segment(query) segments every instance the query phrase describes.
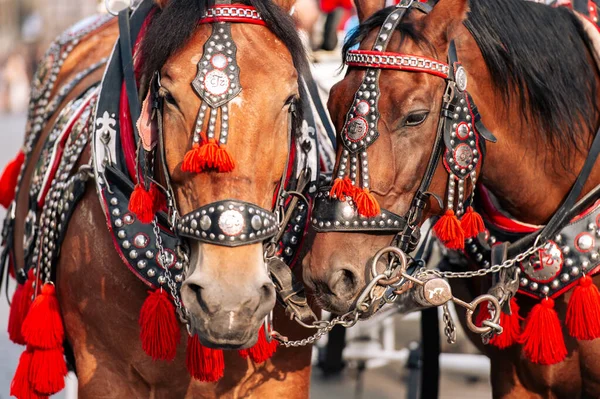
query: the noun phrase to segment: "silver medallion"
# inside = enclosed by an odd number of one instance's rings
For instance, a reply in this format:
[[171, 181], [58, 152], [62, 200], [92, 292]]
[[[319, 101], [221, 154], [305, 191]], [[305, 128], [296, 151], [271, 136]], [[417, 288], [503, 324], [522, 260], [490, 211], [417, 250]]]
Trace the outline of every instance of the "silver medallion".
[[139, 233], [134, 238], [134, 245], [138, 248], [144, 248], [147, 246], [148, 242], [149, 241], [147, 236], [145, 234]]
[[555, 242], [549, 241], [544, 247], [539, 250], [527, 260], [523, 262], [521, 267], [527, 276], [532, 280], [539, 283], [544, 283], [553, 280], [561, 271], [563, 263], [563, 253]]
[[233, 236], [237, 235], [241, 233], [244, 227], [244, 219], [242, 215], [239, 211], [233, 210], [229, 210], [222, 213], [218, 220], [218, 224], [220, 228], [225, 234], [229, 236]]
[[464, 140], [468, 138], [469, 130], [469, 128], [467, 124], [465, 123], [461, 123], [457, 128], [456, 132], [459, 139]]
[[362, 140], [366, 135], [368, 131], [368, 125], [365, 119], [361, 117], [357, 117], [349, 122], [346, 129], [346, 134], [349, 141], [356, 142]]
[[206, 75], [204, 82], [204, 86], [207, 92], [215, 96], [219, 96], [224, 94], [228, 91], [230, 84], [229, 78], [226, 73], [220, 70], [213, 70]]
[[207, 215], [203, 215], [200, 221], [200, 225], [201, 229], [205, 231], [211, 228], [212, 222], [209, 216]]
[[357, 104], [356, 109], [356, 113], [361, 116], [363, 116], [367, 115], [370, 109], [370, 108], [369, 104], [365, 101], [361, 101]]
[[214, 67], [221, 70], [225, 68], [228, 64], [227, 57], [223, 54], [216, 54], [211, 58], [211, 62]]
[[472, 163], [473, 159], [473, 150], [466, 144], [459, 144], [454, 150], [454, 159], [457, 165], [458, 165], [462, 168], [466, 168]]
[[251, 225], [254, 230], [258, 230], [262, 228], [263, 224], [263, 222], [260, 216], [258, 215], [254, 215], [251, 220]]

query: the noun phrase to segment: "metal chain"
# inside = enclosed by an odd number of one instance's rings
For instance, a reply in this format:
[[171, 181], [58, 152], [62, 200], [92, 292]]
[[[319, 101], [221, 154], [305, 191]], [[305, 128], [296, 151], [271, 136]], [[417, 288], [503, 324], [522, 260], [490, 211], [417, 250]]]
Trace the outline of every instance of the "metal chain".
[[521, 262], [534, 253], [545, 246], [547, 244], [545, 243], [534, 246], [513, 258], [506, 260], [502, 264], [494, 265], [489, 268], [482, 268], [474, 271], [456, 272], [442, 272], [438, 270], [425, 270], [422, 274], [431, 275], [443, 278], [451, 279], [452, 278], [468, 278], [484, 276], [492, 273], [496, 273], [504, 269], [508, 269], [512, 267], [517, 263]]
[[445, 325], [444, 332], [447, 338], [447, 342], [450, 344], [456, 344], [456, 328], [447, 304], [443, 305], [443, 306], [443, 320]]
[[177, 285], [173, 279], [171, 273], [169, 269], [166, 265], [166, 253], [163, 245], [162, 238], [160, 234], [160, 230], [157, 223], [156, 217], [152, 220], [153, 227], [153, 231], [156, 238], [156, 244], [159, 250], [160, 256], [160, 262], [159, 262], [165, 273], [164, 275], [166, 279], [167, 285], [173, 298], [174, 303], [181, 318], [187, 321], [188, 318], [187, 311], [181, 302], [179, 293], [177, 289]]

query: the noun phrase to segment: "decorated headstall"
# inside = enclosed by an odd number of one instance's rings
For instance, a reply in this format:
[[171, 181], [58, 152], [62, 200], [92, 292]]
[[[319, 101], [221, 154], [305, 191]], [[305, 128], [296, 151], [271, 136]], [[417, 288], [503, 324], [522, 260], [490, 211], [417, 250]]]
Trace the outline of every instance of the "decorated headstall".
[[[480, 136], [493, 141], [493, 137], [482, 125], [476, 108], [466, 90], [467, 78], [464, 69], [457, 60], [453, 42], [450, 46], [447, 64], [419, 55], [397, 53], [386, 51], [393, 33], [408, 9], [412, 8], [426, 13], [430, 10], [427, 5], [409, 0], [402, 0], [383, 23], [371, 50], [350, 50], [345, 58], [348, 67], [365, 68], [364, 77], [345, 120], [340, 136], [343, 146], [335, 179], [331, 188], [319, 192], [311, 223], [318, 232], [339, 231], [399, 233], [401, 249], [410, 251], [418, 242], [418, 225], [429, 195], [428, 190], [433, 174], [443, 152], [443, 162], [449, 174], [446, 215], [441, 220], [442, 225], [447, 226], [450, 217], [457, 222], [456, 216], [464, 213], [463, 204], [466, 198], [465, 180], [469, 178], [475, 183], [476, 168], [482, 156]], [[379, 137], [378, 124], [380, 117], [378, 102], [381, 94], [379, 82], [382, 69], [426, 73], [443, 78], [447, 83], [435, 143], [426, 172], [407, 215], [402, 216], [381, 208], [369, 190], [372, 179], [369, 174], [368, 149]], [[455, 241], [445, 239], [442, 231], [439, 238], [445, 241]], [[454, 240], [464, 246], [463, 238]], [[453, 239], [455, 234], [446, 234]]]

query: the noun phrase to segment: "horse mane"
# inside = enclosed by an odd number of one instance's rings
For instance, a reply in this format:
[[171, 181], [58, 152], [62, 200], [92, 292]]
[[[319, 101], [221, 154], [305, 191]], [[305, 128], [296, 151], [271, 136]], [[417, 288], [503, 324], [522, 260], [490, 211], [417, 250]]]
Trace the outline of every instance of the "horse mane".
[[[524, 134], [538, 134], [548, 143], [557, 147], [580, 150], [589, 131], [594, 133], [599, 111], [596, 96], [595, 64], [590, 63], [589, 57], [591, 46], [580, 22], [571, 10], [563, 7], [553, 8], [533, 2], [520, 0], [470, 0], [470, 9], [465, 25], [478, 45], [491, 76], [493, 85], [503, 96], [506, 109], [512, 99], [516, 99], [523, 111], [522, 116], [526, 122], [535, 121], [538, 128]], [[378, 12], [362, 24], [351, 34], [343, 49], [344, 54], [366, 37], [371, 30], [380, 27], [393, 8], [389, 7]], [[407, 21], [400, 24], [398, 28], [402, 35], [431, 48], [431, 45], [414, 24]]]
[[[159, 71], [171, 56], [186, 45], [199, 25], [199, 20], [208, 7], [208, 0], [171, 0], [163, 10], [158, 10], [153, 16], [140, 48], [140, 55], [143, 62], [140, 86], [146, 88], [155, 71]], [[308, 68], [308, 62], [305, 49], [297, 33], [294, 20], [276, 4], [271, 0], [244, 0], [235, 2], [255, 7], [261, 15], [267, 26], [286, 46], [292, 57], [293, 63], [298, 72], [298, 82], [300, 93], [300, 103], [304, 100], [305, 95], [302, 80], [302, 75]], [[296, 123], [301, 123], [303, 105], [298, 103]]]

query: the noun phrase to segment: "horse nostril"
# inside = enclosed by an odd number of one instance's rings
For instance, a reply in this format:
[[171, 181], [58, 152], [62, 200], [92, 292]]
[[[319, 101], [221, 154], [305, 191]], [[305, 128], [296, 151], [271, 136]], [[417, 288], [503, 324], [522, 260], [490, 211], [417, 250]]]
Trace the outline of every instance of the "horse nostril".
[[340, 298], [353, 298], [357, 284], [357, 277], [355, 273], [350, 270], [346, 269], [341, 269], [335, 273], [332, 277], [330, 281], [329, 288], [333, 294]]
[[275, 292], [273, 283], [269, 282], [264, 284], [260, 287], [260, 291], [261, 301], [266, 301], [270, 299], [274, 294]]
[[195, 294], [198, 304], [207, 312], [207, 308], [206, 304], [202, 298], [202, 287], [199, 285], [193, 283], [189, 283], [191, 284], [188, 284], [189, 289]]

